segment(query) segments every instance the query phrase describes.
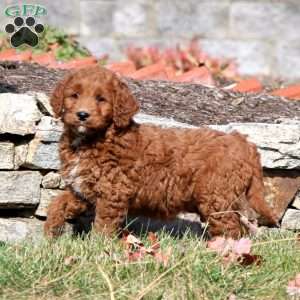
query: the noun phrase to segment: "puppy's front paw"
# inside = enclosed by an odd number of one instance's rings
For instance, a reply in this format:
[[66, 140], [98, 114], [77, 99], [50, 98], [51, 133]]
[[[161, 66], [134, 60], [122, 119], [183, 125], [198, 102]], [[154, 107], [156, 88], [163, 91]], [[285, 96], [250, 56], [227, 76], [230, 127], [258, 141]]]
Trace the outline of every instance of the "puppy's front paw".
[[56, 238], [62, 235], [64, 231], [64, 225], [51, 225], [46, 222], [44, 228], [44, 233], [46, 237], [51, 239]]

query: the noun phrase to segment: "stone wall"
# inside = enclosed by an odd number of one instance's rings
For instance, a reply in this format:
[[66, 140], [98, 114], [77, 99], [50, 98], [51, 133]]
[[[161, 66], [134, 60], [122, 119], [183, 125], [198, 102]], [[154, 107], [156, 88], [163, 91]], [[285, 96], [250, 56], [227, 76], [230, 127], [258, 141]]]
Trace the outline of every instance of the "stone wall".
[[[128, 44], [143, 45], [151, 44], [165, 46], [174, 45], [178, 42], [184, 42], [195, 36], [200, 37], [202, 47], [212, 55], [236, 58], [240, 66], [241, 73], [250, 75], [257, 74], [280, 76], [290, 80], [300, 79], [300, 46], [298, 33], [300, 25], [300, 4], [298, 0], [275, 1], [271, 0], [141, 0], [69, 0], [64, 2], [57, 0], [35, 0], [28, 3], [38, 3], [44, 5], [48, 11], [48, 16], [43, 20], [45, 24], [55, 25], [79, 36], [81, 41], [97, 56], [108, 52], [112, 58], [120, 58], [122, 49]], [[0, 11], [4, 11], [5, 6], [16, 1], [5, 0], [0, 2]], [[0, 21], [2, 29], [9, 19], [4, 16]]]
[[[36, 238], [40, 237], [42, 232], [42, 226], [47, 214], [46, 210], [51, 199], [65, 188], [64, 183], [57, 171], [60, 165], [58, 154], [58, 142], [63, 128], [61, 122], [53, 118], [52, 111], [49, 104], [48, 97], [41, 93], [16, 94], [2, 93], [0, 97], [0, 241], [16, 241], [31, 237]], [[300, 229], [300, 121], [290, 120], [278, 120], [278, 124], [246, 123], [236, 123], [211, 127], [227, 132], [237, 130], [248, 135], [250, 140], [257, 144], [265, 171], [266, 198], [281, 223], [282, 228], [289, 229]], [[195, 127], [190, 125], [163, 118], [156, 117], [140, 113], [135, 118], [138, 123], [152, 123], [164, 127]]]

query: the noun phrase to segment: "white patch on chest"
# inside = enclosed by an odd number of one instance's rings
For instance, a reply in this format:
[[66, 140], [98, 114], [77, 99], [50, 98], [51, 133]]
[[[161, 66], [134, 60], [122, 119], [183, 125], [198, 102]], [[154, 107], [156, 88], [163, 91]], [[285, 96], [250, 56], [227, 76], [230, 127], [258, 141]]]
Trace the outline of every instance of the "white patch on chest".
[[72, 187], [75, 192], [81, 195], [81, 188], [82, 180], [79, 175], [79, 164], [80, 160], [78, 157], [73, 163], [71, 168], [70, 169], [66, 182]]

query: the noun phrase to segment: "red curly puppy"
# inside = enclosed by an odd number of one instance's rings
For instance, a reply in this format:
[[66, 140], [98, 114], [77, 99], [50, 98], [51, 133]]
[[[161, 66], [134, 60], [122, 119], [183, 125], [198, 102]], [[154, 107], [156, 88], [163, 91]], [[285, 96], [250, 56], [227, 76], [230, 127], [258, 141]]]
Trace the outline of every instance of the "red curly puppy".
[[59, 235], [66, 220], [75, 218], [88, 209], [95, 209], [95, 220], [94, 227], [96, 231], [111, 234], [117, 231], [127, 214], [136, 215], [144, 215], [164, 219], [174, 218], [179, 212], [197, 212], [202, 220], [209, 222], [209, 232], [212, 236], [225, 234], [236, 238], [245, 232], [240, 222], [240, 213], [250, 214], [256, 212], [271, 224], [275, 223], [275, 218], [263, 198], [264, 189], [259, 155], [254, 144], [247, 142], [245, 137], [238, 133], [227, 134], [209, 129], [164, 129], [149, 125], [141, 125], [134, 122], [132, 118], [138, 110], [138, 104], [126, 85], [111, 71], [97, 66], [74, 71], [58, 84], [51, 99], [51, 104], [57, 117], [61, 117], [64, 124], [64, 132], [60, 143], [61, 173], [67, 185], [67, 190], [51, 202], [49, 209], [44, 232], [49, 236]]

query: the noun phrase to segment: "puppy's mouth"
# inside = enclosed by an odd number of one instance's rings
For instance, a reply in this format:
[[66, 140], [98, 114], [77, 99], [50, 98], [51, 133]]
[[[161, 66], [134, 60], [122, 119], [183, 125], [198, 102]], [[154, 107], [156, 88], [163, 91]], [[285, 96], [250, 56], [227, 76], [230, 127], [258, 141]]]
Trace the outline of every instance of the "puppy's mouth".
[[87, 128], [83, 125], [80, 125], [77, 129], [78, 133], [81, 134], [85, 134], [87, 132]]

